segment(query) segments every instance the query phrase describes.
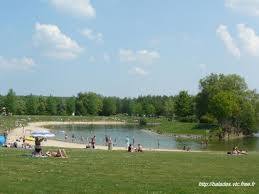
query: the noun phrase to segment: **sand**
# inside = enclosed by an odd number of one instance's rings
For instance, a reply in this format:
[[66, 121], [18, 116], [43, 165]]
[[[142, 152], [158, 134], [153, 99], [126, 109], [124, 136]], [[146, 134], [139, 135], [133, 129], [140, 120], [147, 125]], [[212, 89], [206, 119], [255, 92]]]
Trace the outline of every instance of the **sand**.
[[[10, 131], [8, 135], [7, 143], [11, 143], [23, 136], [30, 136], [31, 132], [37, 129], [47, 130], [49, 130], [43, 126], [54, 125], [65, 125], [72, 124], [93, 125], [118, 125], [127, 124], [124, 122], [102, 121], [82, 122], [58, 122], [50, 121], [48, 122], [34, 122], [28, 123], [28, 125], [23, 128], [21, 127], [16, 128]], [[42, 146], [54, 147], [63, 148], [85, 148], [86, 146], [87, 145], [76, 143], [75, 143], [60, 141], [51, 139], [47, 139], [49, 140], [42, 142]], [[147, 151], [167, 151], [182, 152], [185, 150], [171, 149], [157, 149], [145, 148], [142, 150]], [[96, 149], [107, 150], [109, 150], [107, 146], [100, 145], [96, 145]], [[126, 147], [119, 147], [115, 146], [114, 148], [113, 146], [113, 150], [126, 150]], [[202, 152], [200, 151], [191, 151], [194, 152]], [[31, 143], [34, 144], [34, 142]]]

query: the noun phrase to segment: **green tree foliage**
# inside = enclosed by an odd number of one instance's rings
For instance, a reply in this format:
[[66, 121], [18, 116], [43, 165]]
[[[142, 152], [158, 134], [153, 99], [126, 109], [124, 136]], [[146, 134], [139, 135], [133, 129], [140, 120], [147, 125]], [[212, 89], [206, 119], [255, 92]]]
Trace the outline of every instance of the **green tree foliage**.
[[26, 110], [27, 114], [31, 115], [35, 115], [38, 114], [38, 100], [36, 96], [33, 96], [32, 94], [29, 96], [27, 96], [26, 103]]
[[75, 97], [71, 97], [67, 99], [66, 102], [66, 114], [69, 115], [75, 114], [75, 100], [76, 102]]
[[102, 114], [106, 116], [112, 115], [116, 114], [117, 103], [117, 99], [113, 97], [106, 97], [103, 99], [103, 103]]
[[99, 95], [95, 93], [91, 92], [87, 93], [79, 93], [77, 98], [76, 101], [76, 114], [79, 115], [98, 115], [102, 110], [102, 105], [103, 107], [102, 101], [102, 97]]
[[146, 103], [146, 105], [145, 103], [143, 107], [145, 115], [148, 116], [154, 116], [156, 112], [155, 106], [152, 104]]
[[213, 97], [209, 102], [209, 111], [216, 119], [217, 117], [218, 122], [222, 125], [230, 120], [230, 119], [235, 117], [240, 111], [238, 104], [238, 97], [236, 96], [231, 92], [226, 91], [222, 91], [213, 96]]
[[5, 106], [8, 113], [16, 114], [16, 110], [17, 106], [16, 108], [17, 104], [16, 95], [13, 89], [10, 89], [7, 94], [6, 98], [5, 99]]
[[17, 101], [16, 106], [17, 104], [16, 110], [16, 114], [21, 115], [25, 115], [26, 113], [26, 103], [24, 99], [22, 98], [18, 98]]
[[209, 100], [213, 98], [216, 94], [222, 91], [230, 91], [234, 94], [239, 95], [241, 95], [247, 91], [247, 85], [242, 77], [239, 76], [234, 74], [229, 75], [217, 74], [212, 74], [200, 80], [200, 86], [199, 84], [200, 91], [197, 95], [196, 100], [196, 111], [198, 118], [199, 118], [209, 112]]
[[164, 113], [167, 118], [173, 118], [174, 116], [175, 108], [173, 107], [175, 107], [173, 98], [169, 98], [165, 101], [164, 106]]
[[134, 109], [132, 111], [133, 115], [140, 116], [142, 116], [144, 114], [143, 109], [143, 107], [141, 103], [137, 102], [138, 103], [133, 103], [132, 107], [133, 105], [132, 109]]
[[1, 114], [1, 110], [3, 109], [4, 106], [5, 108], [5, 96], [0, 95], [0, 112]]
[[48, 115], [57, 115], [57, 104], [56, 100], [53, 96], [49, 96], [46, 101], [46, 108]]
[[47, 111], [47, 107], [46, 98], [42, 96], [41, 95], [38, 99], [38, 107], [37, 111], [38, 115], [44, 115], [48, 114]]
[[57, 105], [57, 115], [64, 115], [62, 116], [66, 115], [66, 103], [64, 98], [58, 98], [56, 99]]
[[242, 132], [246, 134], [252, 133], [254, 129], [255, 125], [256, 117], [256, 97], [255, 92], [249, 90], [246, 83], [244, 79], [237, 75], [211, 74], [200, 81], [200, 91], [196, 98], [196, 105], [197, 115], [200, 120], [206, 115], [210, 115], [215, 118], [218, 123], [222, 129], [223, 133], [238, 132], [236, 133]]
[[181, 118], [186, 117], [192, 116], [194, 111], [194, 102], [192, 96], [189, 95], [187, 91], [180, 91], [180, 92], [175, 98], [175, 104], [174, 109], [175, 107], [175, 112], [176, 116]]

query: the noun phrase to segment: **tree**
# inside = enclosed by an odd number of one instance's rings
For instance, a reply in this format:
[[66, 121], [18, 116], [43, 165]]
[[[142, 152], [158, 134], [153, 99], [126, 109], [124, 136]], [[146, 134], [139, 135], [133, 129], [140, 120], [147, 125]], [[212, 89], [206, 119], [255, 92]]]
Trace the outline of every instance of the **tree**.
[[238, 97], [233, 94], [233, 93], [225, 91], [222, 91], [215, 95], [209, 102], [209, 111], [218, 121], [222, 127], [230, 121], [231, 121], [231, 119], [235, 117], [239, 114], [240, 110], [238, 104]]
[[48, 115], [57, 115], [57, 104], [55, 98], [51, 96], [49, 96], [46, 101], [46, 110]]
[[111, 97], [106, 97], [103, 99], [103, 103], [102, 114], [106, 116], [113, 115], [116, 113], [116, 99]]
[[102, 110], [102, 105], [103, 107], [102, 100], [101, 96], [96, 94], [97, 93], [90, 92], [88, 93], [79, 93], [77, 98], [76, 101], [76, 114], [79, 115], [98, 115]]
[[26, 110], [27, 114], [32, 115], [37, 115], [38, 113], [38, 100], [36, 96], [33, 96], [32, 94], [29, 96], [27, 96], [26, 105]]
[[244, 132], [242, 133], [248, 134], [253, 133], [256, 119], [256, 96], [255, 92], [249, 90], [246, 83], [244, 79], [239, 76], [234, 74], [230, 75], [216, 74], [211, 74], [200, 81], [200, 91], [196, 98], [196, 103], [197, 115], [200, 120], [206, 115], [210, 115], [217, 120], [221, 128], [223, 133], [228, 132], [228, 134], [232, 132], [237, 133]]
[[38, 110], [37, 111], [38, 115], [46, 115], [47, 113], [47, 107], [46, 98], [42, 96], [41, 95], [38, 99]]
[[73, 97], [71, 97], [67, 99], [66, 102], [66, 114], [69, 115], [75, 114], [75, 98]]
[[26, 105], [25, 101], [21, 98], [20, 97], [17, 101], [16, 114], [18, 115], [22, 115], [26, 114]]
[[64, 115], [62, 116], [66, 115], [66, 107], [65, 100], [62, 98], [57, 98], [56, 103], [57, 101], [57, 115]]
[[256, 109], [251, 102], [246, 99], [242, 99], [242, 100], [240, 103], [240, 113], [237, 117], [236, 120], [237, 122], [236, 126], [239, 133], [240, 127], [244, 134], [250, 134], [257, 131], [255, 127], [256, 125]]
[[164, 108], [165, 116], [168, 118], [172, 118], [174, 115], [174, 105], [175, 107], [174, 102], [172, 98], [168, 98], [165, 102], [164, 104]]
[[200, 91], [197, 95], [196, 100], [196, 113], [198, 118], [208, 113], [209, 113], [209, 100], [213, 98], [216, 94], [222, 91], [230, 91], [236, 95], [242, 95], [247, 92], [248, 89], [245, 80], [241, 77], [235, 74], [226, 75], [220, 74], [209, 74], [211, 75], [204, 77], [206, 78], [201, 79], [199, 85]]
[[86, 107], [88, 114], [93, 115], [97, 115], [101, 112], [102, 108], [102, 105], [103, 107], [101, 96], [96, 94], [97, 93], [90, 92], [85, 94], [86, 96], [86, 102], [85, 100], [84, 104]]
[[135, 101], [134, 103], [135, 99], [125, 98], [124, 97], [121, 101], [121, 113], [125, 113], [129, 115], [133, 115], [133, 107], [135, 103]]
[[182, 118], [180, 117], [185, 117], [192, 116], [193, 114], [193, 110], [194, 106], [192, 97], [189, 95], [187, 91], [181, 91], [175, 98], [175, 112], [176, 116]]
[[132, 106], [134, 107], [132, 107], [133, 111], [132, 112], [134, 115], [141, 116], [143, 115], [143, 108], [141, 103], [137, 102], [138, 103], [134, 103]]
[[156, 110], [153, 104], [148, 103], [144, 104], [144, 108], [143, 106], [145, 114], [148, 116], [154, 116], [156, 111]]
[[4, 97], [5, 98], [4, 96], [0, 95], [0, 107], [1, 109], [4, 105], [5, 101]]
[[5, 106], [8, 113], [10, 113], [15, 114], [16, 112], [16, 103], [17, 103], [16, 99], [16, 95], [13, 89], [10, 89], [8, 92], [8, 93], [5, 100]]

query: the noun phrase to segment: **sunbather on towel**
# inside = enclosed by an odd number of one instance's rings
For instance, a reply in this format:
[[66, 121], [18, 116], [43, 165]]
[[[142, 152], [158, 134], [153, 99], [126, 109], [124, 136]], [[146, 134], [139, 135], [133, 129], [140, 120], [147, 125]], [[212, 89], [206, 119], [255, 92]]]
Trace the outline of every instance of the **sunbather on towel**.
[[68, 157], [65, 150], [63, 149], [58, 149], [58, 151], [57, 152], [51, 151], [46, 152], [46, 155], [50, 157], [57, 157], [64, 158], [68, 158]]

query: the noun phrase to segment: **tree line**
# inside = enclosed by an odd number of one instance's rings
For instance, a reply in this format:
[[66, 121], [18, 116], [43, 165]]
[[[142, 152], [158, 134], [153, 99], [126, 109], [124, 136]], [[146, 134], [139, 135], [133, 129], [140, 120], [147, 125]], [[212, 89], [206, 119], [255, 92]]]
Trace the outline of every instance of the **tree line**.
[[191, 95], [186, 91], [180, 91], [179, 94], [170, 96], [140, 96], [136, 98], [129, 98], [109, 97], [91, 92], [80, 93], [76, 96], [70, 97], [40, 96], [33, 95], [23, 96], [16, 95], [14, 90], [10, 89], [6, 95], [0, 95], [0, 108], [2, 114], [29, 115], [79, 115], [83, 116], [90, 115], [98, 115], [107, 116], [119, 114], [123, 114], [133, 116], [137, 116], [156, 117], [163, 116], [169, 119], [176, 119], [180, 121], [209, 123], [218, 125], [224, 134], [231, 131], [240, 132], [248, 134], [252, 133], [259, 118], [259, 95], [253, 90], [249, 89], [244, 79], [238, 75], [234, 74], [229, 75], [217, 74], [211, 74], [200, 80], [199, 85], [200, 90], [197, 95]]

